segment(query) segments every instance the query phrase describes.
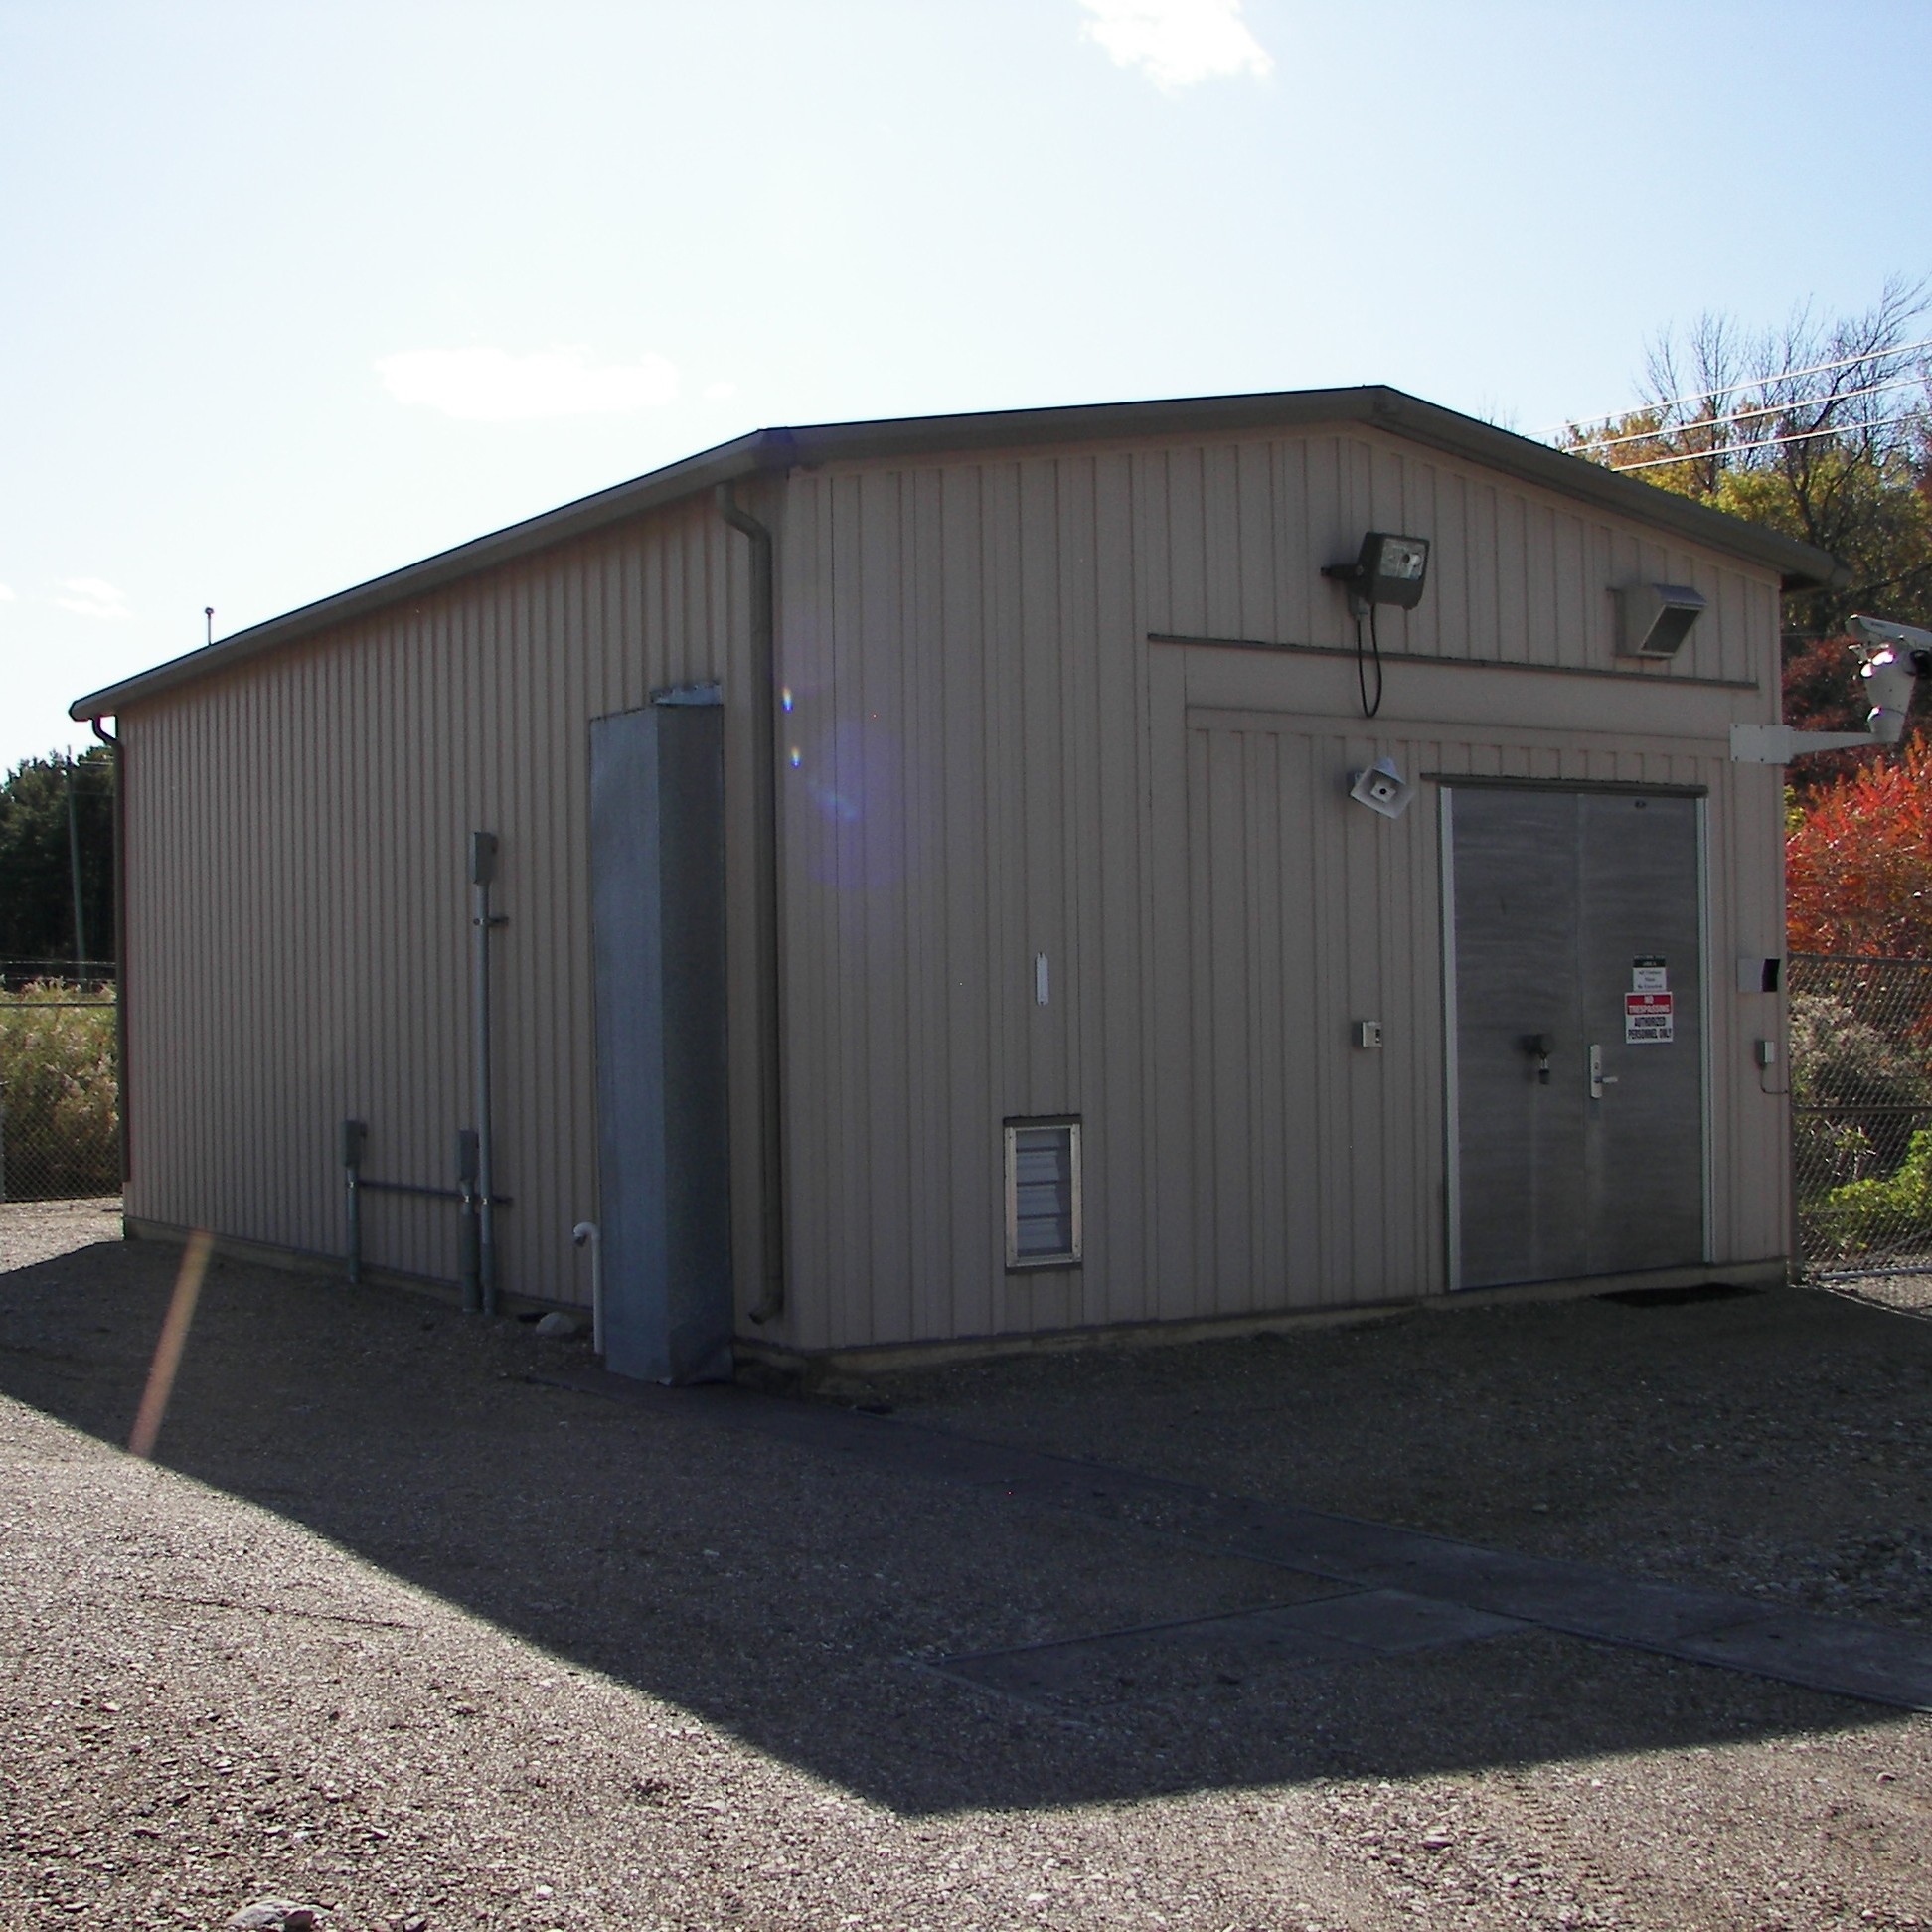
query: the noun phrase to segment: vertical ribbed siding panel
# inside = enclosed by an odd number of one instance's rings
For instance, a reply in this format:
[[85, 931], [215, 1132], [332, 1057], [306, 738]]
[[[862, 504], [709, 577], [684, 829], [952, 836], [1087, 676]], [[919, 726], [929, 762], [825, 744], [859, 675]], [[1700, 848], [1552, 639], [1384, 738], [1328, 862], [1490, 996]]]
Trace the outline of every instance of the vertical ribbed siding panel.
[[[1430, 1291], [1440, 1285], [1441, 1017], [1433, 960], [1439, 917], [1432, 819], [1418, 811], [1393, 824], [1342, 808], [1331, 774], [1362, 756], [1362, 741], [1337, 733], [1289, 733], [1256, 719], [1252, 726], [1189, 730], [1192, 920], [1195, 965], [1191, 1031], [1199, 1082], [1192, 1130], [1203, 1159], [1195, 1174], [1197, 1297], [1183, 1313], [1228, 1315], [1279, 1307], [1367, 1301]], [[1350, 1019], [1381, 1019], [1387, 1044], [1376, 1053], [1346, 1046]], [[1389, 747], [1405, 760], [1436, 757], [1435, 746], [1402, 740]]]
[[[1057, 532], [1058, 500], [1056, 465], [1033, 460], [1017, 466], [1013, 520], [1003, 533], [1017, 554], [1020, 727], [1016, 784], [1024, 820], [1024, 905], [1021, 943], [1009, 969], [1026, 1021], [1027, 1055], [1022, 1112], [1048, 1116], [1076, 1110], [1077, 1092], [1066, 1016], [1078, 997], [1067, 843], [1071, 829], [1067, 795], [1069, 720]], [[1078, 1321], [1077, 1276], [1050, 1270], [1012, 1278], [1009, 1302], [1011, 1326], [1056, 1328]], [[1042, 1007], [1033, 996], [1033, 955], [1044, 952], [1049, 960], [1049, 1002]]]
[[1156, 1306], [1152, 1267], [1159, 1244], [1159, 1201], [1147, 1182], [1158, 1135], [1153, 964], [1156, 909], [1150, 887], [1149, 687], [1135, 556], [1137, 526], [1132, 458], [1108, 453], [1095, 466], [1094, 607], [1099, 671], [1094, 709], [1101, 945], [1089, 973], [1099, 1012], [1082, 1016], [1092, 1045], [1087, 1061], [1105, 1066], [1109, 1128], [1098, 1151], [1107, 1223], [1106, 1273], [1084, 1284], [1093, 1320], [1146, 1320]]
[[[669, 676], [724, 675], [724, 644], [741, 631], [716, 610], [724, 582], [704, 504], [466, 582], [133, 711], [121, 722], [130, 745], [128, 948], [137, 1169], [128, 1198], [132, 1214], [313, 1252], [339, 1253], [343, 1234], [336, 1124], [351, 1114], [369, 1121], [371, 1178], [451, 1185], [454, 1129], [473, 1123], [466, 836], [495, 829], [504, 841], [495, 962], [499, 1186], [516, 1200], [501, 1221], [505, 1289], [566, 1299], [585, 1290], [566, 1240], [572, 1220], [594, 1209], [594, 1124], [584, 798], [587, 719]], [[449, 1205], [373, 1195], [365, 1200], [369, 1264], [447, 1279], [456, 1269], [455, 1215]], [[653, 623], [610, 617], [646, 562], [670, 551], [692, 564]], [[751, 957], [743, 894], [734, 903], [733, 956]], [[755, 1174], [733, 1196], [755, 1213]], [[733, 878], [752, 875], [743, 850], [732, 853]], [[737, 645], [738, 700], [747, 664]]]
[[945, 1052], [948, 1186], [943, 1187], [948, 1253], [943, 1302], [930, 1311], [937, 1333], [984, 1334], [995, 1328], [1003, 1262], [999, 1241], [1000, 1195], [994, 1143], [1003, 1087], [993, 1052], [995, 1002], [1003, 995], [993, 902], [995, 865], [989, 833], [995, 779], [988, 727], [994, 674], [986, 644], [980, 478], [976, 469], [948, 467], [935, 477], [937, 528], [931, 559], [938, 580], [923, 590], [922, 610], [930, 609], [939, 655], [931, 673], [943, 726], [936, 754], [943, 770], [943, 819]]
[[783, 677], [795, 707], [783, 720], [788, 748], [780, 766], [786, 862], [785, 1002], [787, 1148], [786, 1209], [789, 1225], [788, 1334], [804, 1348], [827, 1347], [843, 1315], [835, 1300], [843, 1284], [831, 1263], [830, 1235], [838, 1106], [830, 1048], [834, 1033], [835, 963], [826, 885], [830, 860], [829, 724], [834, 705], [830, 485], [820, 476], [794, 482], [787, 494], [785, 543], [778, 562], [784, 573]]
[[[992, 864], [984, 957], [991, 1014], [989, 1033], [997, 1112], [984, 1126], [988, 1159], [1003, 1160], [999, 1120], [1036, 1110], [1033, 1086], [1031, 954], [1038, 942], [1030, 921], [1029, 859], [1033, 838], [1018, 748], [1024, 739], [1028, 652], [1022, 587], [1018, 469], [997, 462], [981, 468], [976, 569], [983, 623], [988, 759], [987, 841]], [[1004, 1330], [1026, 1329], [1034, 1304], [1027, 1279], [999, 1274], [994, 1278], [994, 1327]]]
[[1129, 902], [1114, 920], [1106, 896], [1108, 868], [1102, 778], [1101, 688], [1114, 672], [1100, 634], [1100, 587], [1096, 573], [1100, 515], [1097, 465], [1092, 458], [1074, 456], [1055, 464], [1061, 679], [1064, 725], [1062, 862], [1069, 927], [1064, 939], [1063, 990], [1054, 1001], [1061, 1046], [1065, 1056], [1066, 1106], [1095, 1122], [1083, 1140], [1084, 1265], [1066, 1281], [1071, 1322], [1106, 1321], [1116, 1262], [1114, 1226], [1120, 1139], [1138, 1164], [1132, 1066], [1139, 1044], [1126, 1041], [1120, 1079], [1106, 1051], [1106, 959], [1118, 924], [1131, 935]]

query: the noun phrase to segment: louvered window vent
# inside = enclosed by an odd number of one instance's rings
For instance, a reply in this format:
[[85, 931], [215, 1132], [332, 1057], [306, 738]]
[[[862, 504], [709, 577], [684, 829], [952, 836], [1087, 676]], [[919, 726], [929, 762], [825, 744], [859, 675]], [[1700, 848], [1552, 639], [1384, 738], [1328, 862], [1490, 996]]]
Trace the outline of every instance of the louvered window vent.
[[1070, 1118], [1009, 1120], [1005, 1125], [1006, 1219], [1007, 1267], [1017, 1270], [1077, 1266], [1081, 1257], [1081, 1190], [1080, 1121]]

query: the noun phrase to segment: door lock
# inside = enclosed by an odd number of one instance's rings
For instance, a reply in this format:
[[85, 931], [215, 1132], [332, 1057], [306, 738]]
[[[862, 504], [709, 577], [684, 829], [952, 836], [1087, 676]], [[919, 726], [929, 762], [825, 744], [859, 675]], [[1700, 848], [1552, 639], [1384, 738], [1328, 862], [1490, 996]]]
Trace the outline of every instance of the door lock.
[[1551, 1038], [1545, 1034], [1536, 1034], [1524, 1037], [1522, 1042], [1523, 1049], [1534, 1059], [1536, 1076], [1539, 1083], [1547, 1085], [1551, 1078], [1550, 1064], [1552, 1046]]
[[1618, 1083], [1618, 1076], [1603, 1073], [1603, 1049], [1601, 1046], [1592, 1044], [1589, 1048], [1589, 1094], [1592, 1099], [1602, 1100], [1605, 1086]]

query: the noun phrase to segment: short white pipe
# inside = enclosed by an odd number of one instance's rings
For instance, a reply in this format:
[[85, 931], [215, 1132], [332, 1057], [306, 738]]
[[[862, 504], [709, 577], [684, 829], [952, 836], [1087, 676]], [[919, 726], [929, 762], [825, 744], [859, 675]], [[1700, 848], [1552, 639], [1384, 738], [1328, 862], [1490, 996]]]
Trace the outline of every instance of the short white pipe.
[[592, 1298], [593, 1350], [600, 1358], [604, 1351], [604, 1309], [602, 1280], [600, 1230], [594, 1222], [581, 1221], [572, 1228], [572, 1243], [579, 1247], [588, 1244], [590, 1250]]

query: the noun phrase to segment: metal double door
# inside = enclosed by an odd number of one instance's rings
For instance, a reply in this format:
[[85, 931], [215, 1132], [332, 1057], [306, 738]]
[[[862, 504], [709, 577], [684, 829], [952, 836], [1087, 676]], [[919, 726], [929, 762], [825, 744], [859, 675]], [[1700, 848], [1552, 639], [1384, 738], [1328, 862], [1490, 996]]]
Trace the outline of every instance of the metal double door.
[[1448, 790], [1444, 828], [1450, 854], [1457, 1286], [1466, 1288], [1605, 1275], [1696, 1264], [1704, 1260], [1705, 1139], [1700, 821], [1697, 799], [1674, 794], [1463, 786]]

